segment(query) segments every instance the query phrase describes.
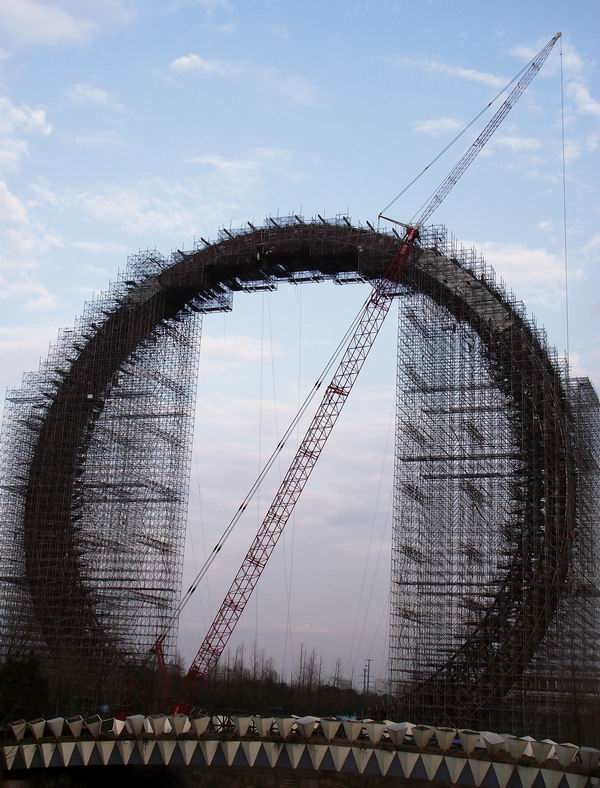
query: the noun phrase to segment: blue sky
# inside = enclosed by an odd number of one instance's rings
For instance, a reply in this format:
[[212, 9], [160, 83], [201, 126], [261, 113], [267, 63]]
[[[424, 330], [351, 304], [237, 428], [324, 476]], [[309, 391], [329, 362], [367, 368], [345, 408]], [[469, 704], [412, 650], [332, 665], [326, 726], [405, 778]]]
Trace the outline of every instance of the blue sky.
[[[348, 211], [355, 220], [371, 219], [557, 30], [563, 31], [572, 367], [600, 384], [600, 162], [600, 5], [594, 0], [496, 3], [459, 0], [294, 3], [221, 0], [0, 0], [0, 386], [17, 385], [24, 370], [35, 367], [60, 326], [70, 325], [91, 293], [103, 289], [132, 252], [153, 246], [164, 252], [190, 246], [196, 236], [215, 237], [220, 226], [261, 220], [267, 214], [333, 215]], [[289, 640], [317, 646], [328, 664], [340, 653], [358, 672], [369, 655], [384, 669], [385, 592], [389, 568], [390, 418], [393, 404], [393, 321], [391, 317], [344, 421], [322, 461], [310, 498], [299, 510], [291, 564], [292, 536], [286, 537], [285, 560], [270, 569], [235, 642], [254, 640], [291, 668]], [[362, 289], [325, 286], [236, 299], [233, 315], [206, 318], [191, 503], [188, 574], [237, 506], [252, 475], [364, 296]], [[462, 240], [475, 245], [547, 328], [551, 342], [565, 349], [559, 47], [492, 141], [434, 218]], [[462, 141], [394, 207], [396, 217], [407, 220], [462, 153]], [[213, 607], [250, 539], [256, 521], [246, 523], [208, 585]], [[210, 606], [207, 592], [186, 611], [180, 648], [189, 657], [208, 622]], [[324, 545], [315, 557], [314, 537]]]

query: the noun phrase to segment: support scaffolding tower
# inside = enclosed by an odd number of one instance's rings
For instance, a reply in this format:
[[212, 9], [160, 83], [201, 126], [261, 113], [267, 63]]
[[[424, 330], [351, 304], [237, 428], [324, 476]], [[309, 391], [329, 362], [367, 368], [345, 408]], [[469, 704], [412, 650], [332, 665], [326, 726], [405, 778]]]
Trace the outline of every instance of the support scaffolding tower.
[[[179, 600], [184, 542], [201, 324], [201, 313], [189, 313], [160, 321], [158, 309], [135, 309], [144, 297], [144, 285], [172, 262], [151, 251], [130, 257], [128, 267], [110, 289], [88, 304], [73, 329], [63, 331], [36, 373], [25, 375], [21, 388], [7, 392], [3, 425], [2, 446], [0, 561], [3, 589], [0, 599], [0, 645], [3, 659], [30, 654], [40, 659], [52, 690], [47, 713], [92, 712], [105, 705], [117, 709], [135, 682], [135, 670], [145, 661], [158, 632], [164, 628]], [[100, 357], [87, 350], [98, 335], [113, 329], [114, 339]], [[174, 657], [177, 626], [171, 629], [165, 647], [168, 658]], [[43, 528], [27, 529], [32, 510], [43, 513]], [[135, 346], [135, 337], [144, 337], [132, 353], [125, 350], [129, 337]], [[67, 487], [69, 508], [58, 494], [62, 485]], [[69, 407], [63, 407], [65, 380], [69, 388]], [[110, 326], [117, 311], [121, 317], [118, 326]], [[49, 436], [50, 451], [41, 448]]]
[[[523, 308], [472, 250], [464, 250], [440, 233], [434, 246], [443, 258], [445, 291], [433, 299], [422, 287], [399, 301], [395, 502], [392, 555], [390, 634], [390, 675], [402, 717], [455, 726], [583, 740], [582, 728], [593, 719], [600, 692], [599, 608], [600, 588], [597, 565], [599, 415], [598, 400], [588, 379], [569, 380], [567, 370]], [[453, 295], [468, 292], [472, 302], [476, 286], [480, 293], [475, 310], [457, 309]], [[536, 621], [544, 621], [545, 633], [536, 634]], [[503, 646], [509, 636], [515, 642], [510, 650]], [[563, 483], [575, 468], [572, 483]]]

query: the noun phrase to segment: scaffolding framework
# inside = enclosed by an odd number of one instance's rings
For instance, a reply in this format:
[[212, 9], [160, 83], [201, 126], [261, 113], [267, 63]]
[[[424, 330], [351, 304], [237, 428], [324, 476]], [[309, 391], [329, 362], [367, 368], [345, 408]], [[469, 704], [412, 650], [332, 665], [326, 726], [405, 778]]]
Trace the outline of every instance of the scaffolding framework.
[[[567, 367], [548, 346], [545, 336], [474, 251], [463, 249], [440, 233], [434, 245], [441, 258], [443, 288], [434, 297], [425, 283], [399, 302], [394, 526], [392, 553], [390, 638], [390, 678], [403, 716], [454, 726], [580, 739], [582, 726], [593, 719], [599, 691], [600, 657], [598, 632], [600, 587], [594, 550], [598, 537], [598, 401], [589, 380], [569, 380]], [[440, 264], [433, 258], [421, 271]]]
[[[44, 659], [52, 687], [52, 705], [61, 714], [127, 703], [128, 668], [142, 664], [159, 631], [166, 625], [180, 597], [201, 323], [201, 314], [192, 312], [163, 320], [157, 308], [138, 312], [134, 293], [143, 293], [145, 283], [172, 262], [152, 251], [131, 256], [126, 270], [108, 291], [89, 303], [74, 328], [62, 331], [37, 373], [25, 375], [21, 388], [8, 392], [3, 423], [1, 558], [4, 585], [0, 601], [3, 657], [28, 651]], [[108, 329], [118, 313], [122, 318], [102, 358], [85, 352], [94, 338]], [[165, 644], [168, 657], [175, 656], [177, 626], [173, 627]], [[41, 528], [32, 528], [31, 511], [41, 513]], [[141, 338], [132, 352], [127, 352], [128, 336]], [[44, 444], [45, 430], [50, 430], [50, 457]], [[68, 495], [56, 495], [63, 484]]]
[[[423, 231], [410, 263], [399, 275], [398, 395], [390, 633], [390, 673], [403, 718], [572, 739], [598, 705], [598, 472], [599, 408], [595, 392], [586, 379], [573, 380], [525, 311], [473, 251], [461, 249], [439, 226]], [[377, 282], [388, 268], [402, 241], [398, 234], [352, 224], [347, 216], [309, 221], [297, 216], [269, 218], [263, 226], [223, 230], [216, 241], [165, 258], [153, 251], [137, 254], [111, 290], [89, 305], [73, 329], [63, 332], [37, 373], [25, 375], [22, 387], [7, 396], [2, 441], [0, 560], [0, 657], [32, 651], [46, 662], [54, 713], [90, 712], [105, 704], [115, 708], [127, 694], [131, 667], [139, 665], [173, 613], [179, 597], [202, 314], [231, 309], [233, 293], [276, 289], [279, 282]], [[168, 660], [174, 654], [176, 626], [164, 642]]]

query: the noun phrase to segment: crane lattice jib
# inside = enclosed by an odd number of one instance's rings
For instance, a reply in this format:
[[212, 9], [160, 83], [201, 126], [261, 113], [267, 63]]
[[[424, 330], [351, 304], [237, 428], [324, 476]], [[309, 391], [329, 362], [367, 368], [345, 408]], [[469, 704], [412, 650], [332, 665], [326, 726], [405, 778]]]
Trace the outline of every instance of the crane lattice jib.
[[385, 319], [397, 288], [395, 282], [402, 267], [409, 263], [413, 246], [419, 235], [419, 228], [435, 211], [489, 140], [541, 67], [561, 33], [557, 33], [532, 61], [515, 87], [481, 133], [438, 188], [421, 213], [417, 224], [407, 228], [405, 237], [388, 270], [364, 305], [355, 330], [344, 354], [272, 503], [264, 518], [254, 539], [188, 672], [189, 677], [206, 676], [216, 665], [279, 539], [330, 434]]
[[423, 208], [415, 224], [419, 226], [423, 226], [443, 201], [483, 148], [538, 72], [561, 34], [557, 32], [553, 37], [532, 61], [521, 78], [498, 110], [484, 129], [442, 182], [431, 198]]

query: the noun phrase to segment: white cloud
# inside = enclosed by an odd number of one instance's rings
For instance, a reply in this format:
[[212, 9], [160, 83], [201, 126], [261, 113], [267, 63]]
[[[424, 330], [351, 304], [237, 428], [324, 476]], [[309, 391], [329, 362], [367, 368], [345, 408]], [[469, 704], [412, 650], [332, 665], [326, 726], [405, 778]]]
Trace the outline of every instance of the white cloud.
[[497, 88], [505, 86], [509, 80], [504, 77], [486, 72], [445, 63], [434, 59], [416, 58], [391, 58], [390, 62], [396, 65], [416, 68], [422, 71], [432, 73], [444, 74], [448, 76], [455, 77]]
[[510, 50], [510, 54], [520, 59], [527, 61], [533, 59], [539, 50], [539, 47], [537, 47], [526, 45], [521, 45], [514, 47]]
[[573, 81], [568, 83], [567, 88], [568, 94], [573, 98], [577, 111], [581, 114], [600, 115], [600, 102], [592, 97], [588, 88], [582, 81]]
[[[562, 45], [563, 66], [566, 73], [571, 74], [578, 74], [583, 68], [583, 60], [573, 45], [563, 40]], [[515, 47], [510, 50], [510, 54], [525, 62], [533, 59], [545, 45], [547, 41], [539, 40], [536, 45], [520, 45]], [[544, 65], [543, 73], [548, 74], [556, 72], [560, 66], [560, 61], [558, 57], [551, 58]]]
[[256, 199], [265, 185], [275, 179], [297, 182], [307, 176], [294, 162], [294, 152], [285, 149], [258, 147], [239, 157], [225, 157], [219, 154], [203, 154], [188, 160], [210, 170], [199, 183], [198, 178], [173, 183], [160, 179], [147, 180], [132, 184], [102, 186], [68, 194], [61, 198], [66, 207], [76, 206], [81, 213], [95, 221], [118, 226], [132, 233], [149, 234], [155, 239], [157, 233], [191, 239], [198, 230], [200, 223], [215, 227], [231, 220], [232, 215], [239, 214], [238, 201], [243, 202], [246, 207], [243, 214], [255, 212], [248, 206], [256, 204]]
[[577, 73], [581, 71], [583, 67], [583, 60], [573, 47], [567, 43], [563, 43], [563, 61], [564, 67], [568, 72]]
[[461, 128], [463, 124], [455, 118], [445, 117], [441, 117], [420, 121], [414, 122], [414, 127], [417, 132], [434, 135], [438, 135], [457, 130]]
[[0, 300], [22, 303], [23, 309], [30, 312], [53, 309], [57, 306], [57, 300], [47, 287], [39, 278], [29, 271], [20, 271], [17, 276], [4, 277], [0, 274]]
[[[214, 362], [228, 364], [232, 362], [246, 363], [259, 361], [266, 351], [257, 337], [243, 335], [229, 335], [224, 337], [207, 335], [202, 340], [202, 359]], [[268, 353], [270, 357], [272, 350], [274, 356], [281, 355], [281, 349], [278, 343], [274, 342], [272, 348], [269, 343]]]
[[[145, 236], [144, 243], [148, 243], [148, 236], [156, 243], [159, 235], [178, 238], [184, 243], [189, 243], [202, 226], [217, 227], [239, 216], [240, 220], [264, 212], [262, 192], [275, 181], [297, 182], [307, 177], [305, 171], [295, 160], [294, 152], [286, 149], [257, 147], [238, 157], [225, 157], [219, 154], [202, 154], [190, 160], [206, 169], [202, 176], [173, 182], [158, 178], [119, 184], [101, 184], [78, 190], [73, 189], [57, 194], [44, 181], [32, 184], [33, 197], [31, 207], [49, 206], [69, 212], [75, 210], [83, 219], [93, 219], [95, 233], [98, 224], [105, 225], [102, 232], [111, 232], [111, 228], [118, 227], [129, 233]], [[245, 206], [241, 212], [238, 203]]]
[[598, 148], [600, 140], [600, 134], [590, 134], [586, 139], [586, 146], [589, 152], [595, 152]]
[[28, 287], [26, 291], [29, 299], [24, 306], [25, 311], [30, 312], [35, 312], [51, 310], [55, 309], [58, 304], [56, 297], [51, 293], [45, 285], [41, 284], [37, 284], [34, 289]]
[[5, 182], [0, 181], [0, 299], [17, 304], [27, 311], [39, 311], [56, 307], [56, 300], [36, 272], [42, 257], [51, 248], [64, 246], [62, 240], [55, 234], [47, 230], [43, 225], [32, 221], [25, 203], [16, 195], [12, 193]]
[[2, 233], [3, 253], [0, 259], [0, 270], [5, 271], [22, 271], [32, 269], [34, 266], [31, 259], [35, 252], [35, 242], [33, 234], [30, 227], [14, 226], [4, 229]]
[[88, 37], [95, 28], [95, 24], [90, 20], [71, 13], [55, 3], [38, 0], [0, 0], [0, 27], [12, 38], [22, 42], [52, 44], [67, 42], [78, 42]]
[[504, 148], [514, 152], [532, 152], [541, 148], [541, 142], [535, 138], [516, 135], [498, 135], [493, 140], [492, 144], [498, 147]]
[[525, 136], [517, 133], [510, 133], [508, 134], [497, 134], [492, 138], [481, 153], [481, 157], [486, 157], [494, 155], [499, 151], [507, 151], [520, 157], [522, 161], [527, 161], [532, 166], [539, 163], [539, 157], [535, 154], [543, 147], [541, 141], [537, 138]]
[[19, 137], [23, 134], [40, 133], [46, 136], [50, 134], [52, 129], [46, 118], [45, 111], [39, 107], [35, 108], [26, 104], [18, 105], [6, 96], [0, 96], [0, 170], [9, 170], [14, 169], [18, 166], [19, 160], [28, 152], [28, 144]]
[[280, 94], [297, 103], [304, 104], [312, 103], [316, 95], [314, 87], [301, 75], [283, 72], [278, 69], [263, 66], [255, 64], [211, 59], [205, 58], [195, 53], [190, 53], [172, 61], [169, 67], [172, 72], [178, 74], [195, 74], [241, 79]]
[[214, 74], [224, 76], [233, 73], [237, 73], [237, 69], [232, 69], [232, 66], [217, 60], [210, 60], [193, 53], [175, 59], [170, 65], [171, 72], [180, 73], [185, 73], [196, 72], [204, 74]]
[[40, 226], [16, 222], [2, 230], [2, 252], [0, 256], [0, 270], [21, 273], [33, 270], [38, 267], [38, 258], [51, 248], [65, 246], [61, 238]]
[[0, 171], [15, 169], [17, 166], [20, 158], [27, 152], [28, 148], [27, 144], [24, 140], [10, 139], [0, 139]]
[[62, 205], [62, 201], [58, 194], [51, 189], [44, 181], [39, 181], [31, 185], [31, 188], [36, 198], [29, 204], [33, 207], [36, 207], [40, 205], [49, 205], [55, 207], [59, 207]]
[[210, 168], [222, 179], [226, 180], [230, 185], [238, 187], [250, 186], [263, 178], [275, 175], [290, 181], [301, 181], [306, 175], [293, 166], [293, 152], [282, 148], [257, 147], [250, 150], [246, 156], [235, 158], [228, 158], [217, 154], [201, 155], [190, 158], [189, 163], [205, 166]]
[[258, 161], [251, 159], [229, 159], [219, 155], [203, 155], [190, 158], [189, 163], [211, 167], [220, 175], [229, 180], [237, 182], [247, 182], [255, 180], [259, 172], [259, 165]]
[[121, 107], [105, 89], [93, 86], [86, 83], [76, 83], [66, 90], [66, 96], [71, 103], [82, 106], [89, 106], [89, 105], [113, 108]]
[[233, 203], [216, 198], [209, 198], [193, 184], [171, 184], [158, 180], [131, 185], [108, 186], [95, 190], [88, 190], [69, 195], [67, 200], [70, 205], [78, 205], [82, 213], [96, 221], [118, 226], [131, 233], [151, 234], [154, 239], [157, 233], [182, 236], [190, 239], [198, 229], [199, 219], [213, 226], [224, 223], [236, 208]]
[[45, 45], [76, 44], [86, 40], [97, 30], [106, 25], [123, 25], [134, 17], [133, 0], [0, 0], [0, 35], [17, 44], [40, 44]]
[[0, 181], [0, 224], [28, 224], [28, 218], [26, 209], [22, 201], [10, 191], [7, 185], [4, 181]]
[[441, 70], [449, 75], [476, 82], [493, 87], [503, 87], [508, 81], [503, 77], [473, 69], [469, 69], [441, 64], [443, 66]]
[[552, 220], [544, 220], [539, 222], [536, 226], [536, 230], [543, 233], [548, 233], [552, 231], [554, 226]]
[[16, 105], [7, 96], [0, 96], [0, 136], [7, 136], [19, 132], [29, 132], [36, 131], [46, 135], [50, 134], [52, 129], [46, 118], [45, 111], [40, 108], [34, 108], [26, 104], [20, 105]]
[[[484, 255], [486, 260], [505, 281], [508, 287], [513, 289], [528, 304], [542, 304], [553, 307], [560, 305], [564, 296], [564, 263], [558, 253], [548, 251], [540, 247], [529, 247], [525, 245], [485, 241], [472, 244]], [[574, 268], [570, 272], [571, 280], [581, 277], [581, 271]]]

